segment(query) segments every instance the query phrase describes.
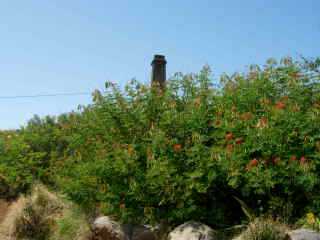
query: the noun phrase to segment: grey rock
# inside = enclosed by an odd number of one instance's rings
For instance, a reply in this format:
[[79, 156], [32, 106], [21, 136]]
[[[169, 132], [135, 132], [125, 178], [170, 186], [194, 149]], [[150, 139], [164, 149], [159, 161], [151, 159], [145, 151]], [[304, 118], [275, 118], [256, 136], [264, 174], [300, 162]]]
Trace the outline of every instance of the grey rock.
[[99, 217], [93, 222], [91, 230], [92, 230], [92, 236], [89, 240], [156, 240], [157, 238], [156, 233], [156, 229], [152, 228], [151, 226], [145, 225], [144, 226], [131, 224], [126, 224], [122, 225], [106, 216], [101, 216], [103, 217]]
[[99, 217], [93, 222], [92, 227], [92, 235], [91, 240], [125, 240], [125, 235], [120, 224], [112, 220], [109, 217], [105, 216], [101, 216], [103, 217]]
[[138, 225], [126, 224], [122, 226], [126, 236], [126, 240], [156, 240], [157, 238], [155, 232], [151, 226], [143, 225], [144, 226]]
[[168, 240], [214, 240], [216, 239], [216, 235], [215, 231], [208, 226], [204, 224], [198, 222], [194, 222], [192, 221], [183, 224], [177, 227], [171, 232], [170, 232], [168, 236]]
[[286, 240], [320, 240], [320, 233], [312, 230], [301, 228], [303, 229], [299, 229], [291, 231], [286, 234]]

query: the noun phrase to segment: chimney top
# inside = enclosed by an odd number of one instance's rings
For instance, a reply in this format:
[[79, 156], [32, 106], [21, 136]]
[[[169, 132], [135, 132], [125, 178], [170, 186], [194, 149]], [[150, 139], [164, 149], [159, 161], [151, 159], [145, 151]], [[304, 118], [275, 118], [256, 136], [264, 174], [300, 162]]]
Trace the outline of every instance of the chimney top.
[[161, 89], [164, 89], [166, 80], [166, 64], [167, 62], [164, 55], [154, 55], [154, 56], [153, 60], [151, 64], [152, 68], [152, 73], [151, 80], [152, 84], [154, 84], [159, 85]]
[[155, 56], [154, 54], [154, 58], [151, 64], [152, 65], [156, 63], [162, 64], [166, 64], [167, 63], [165, 59], [165, 56], [164, 55], [160, 55], [156, 54]]

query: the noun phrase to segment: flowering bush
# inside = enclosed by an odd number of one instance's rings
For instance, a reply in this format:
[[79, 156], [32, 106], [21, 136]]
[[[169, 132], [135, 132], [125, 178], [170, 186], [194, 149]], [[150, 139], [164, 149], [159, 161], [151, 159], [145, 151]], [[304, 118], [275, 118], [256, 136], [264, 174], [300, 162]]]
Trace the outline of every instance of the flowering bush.
[[[319, 213], [320, 131], [320, 96], [319, 61], [293, 62], [289, 57], [277, 64], [272, 59], [262, 68], [252, 65], [247, 73], [222, 76], [218, 88], [213, 83], [210, 70], [207, 66], [198, 74], [175, 74], [164, 91], [133, 81], [126, 86], [125, 91], [121, 91], [113, 83], [106, 83], [106, 93], [94, 92], [94, 103], [75, 112], [54, 118], [34, 119], [19, 134], [19, 140], [26, 144], [32, 155], [19, 152], [28, 160], [24, 163], [29, 170], [29, 161], [36, 164], [35, 172], [29, 175], [61, 190], [72, 199], [86, 208], [117, 216], [123, 221], [144, 222], [164, 222], [177, 223], [192, 219], [220, 227], [240, 221], [241, 209], [234, 196], [243, 200], [258, 213], [269, 213], [279, 217], [285, 212], [292, 220], [305, 214], [307, 208]], [[3, 170], [9, 161], [4, 161]], [[5, 157], [11, 154], [6, 150]]]

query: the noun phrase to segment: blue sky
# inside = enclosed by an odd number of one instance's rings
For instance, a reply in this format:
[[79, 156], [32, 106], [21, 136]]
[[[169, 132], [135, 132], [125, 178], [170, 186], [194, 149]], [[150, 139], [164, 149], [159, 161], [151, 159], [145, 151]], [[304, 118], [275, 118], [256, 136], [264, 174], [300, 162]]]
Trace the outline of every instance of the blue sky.
[[248, 65], [253, 63], [262, 64], [270, 57], [278, 58], [289, 55], [297, 58], [301, 54], [308, 58], [320, 56], [319, 40], [320, 36], [320, 0], [229, 0], [219, 1], [211, 0], [185, 1], [171, 0], [151, 1], [141, 0], [137, 1], [77, 0], [30, 0], [26, 1], [10, 0], [0, 0], [0, 129], [16, 128], [22, 125], [35, 114], [42, 116], [49, 114], [54, 115], [74, 109], [80, 104], [88, 104], [91, 100], [90, 95], [80, 96], [49, 97], [26, 99], [1, 99], [2, 96], [45, 94], [71, 92], [91, 92], [95, 89], [103, 89], [106, 79], [122, 85], [133, 77], [144, 82], [148, 81], [150, 76], [150, 63], [154, 54], [165, 54], [168, 61], [168, 75], [178, 72], [198, 72], [204, 64], [209, 64], [217, 77], [223, 72], [244, 71]]

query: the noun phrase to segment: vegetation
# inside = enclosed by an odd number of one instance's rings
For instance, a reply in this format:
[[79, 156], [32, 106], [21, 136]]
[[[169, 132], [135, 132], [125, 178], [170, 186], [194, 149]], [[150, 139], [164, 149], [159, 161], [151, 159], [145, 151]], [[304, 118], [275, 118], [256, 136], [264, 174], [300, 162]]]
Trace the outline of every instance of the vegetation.
[[26, 239], [44, 240], [49, 238], [50, 234], [51, 226], [53, 223], [53, 216], [57, 211], [60, 207], [57, 202], [51, 199], [43, 192], [38, 190], [35, 195], [27, 199], [25, 206], [24, 206], [22, 214], [17, 218], [14, 225], [15, 229], [14, 232], [17, 239]]
[[26, 197], [21, 197], [11, 207], [8, 214], [4, 220], [0, 227], [0, 238], [2, 239], [45, 240], [84, 240], [90, 238], [90, 231], [88, 223], [83, 213], [73, 204], [65, 200], [53, 192], [49, 192], [46, 188], [40, 185], [37, 185], [32, 188], [31, 194]]
[[256, 219], [255, 221], [249, 224], [247, 230], [246, 230], [241, 234], [240, 239], [245, 240], [284, 240], [286, 236], [286, 232], [287, 228], [282, 224], [271, 219]]
[[105, 92], [94, 91], [92, 105], [81, 107], [78, 111], [56, 117], [34, 118], [24, 127], [16, 131], [2, 132], [0, 138], [0, 191], [3, 197], [11, 198], [28, 191], [33, 182], [40, 181], [51, 188], [61, 191], [88, 212], [112, 215], [124, 222], [149, 223], [161, 222], [177, 224], [192, 219], [217, 227], [224, 227], [239, 223], [244, 219], [238, 199], [246, 203], [256, 215], [267, 214], [286, 222], [291, 223], [310, 212], [320, 217], [320, 126], [320, 60], [296, 62], [287, 57], [278, 64], [273, 60], [269, 60], [264, 67], [251, 66], [247, 73], [222, 76], [219, 86], [213, 85], [210, 69], [206, 67], [198, 74], [177, 74], [168, 82], [165, 92], [131, 80], [123, 92], [112, 83], [107, 83]]
[[320, 230], [320, 221], [319, 217], [315, 216], [316, 215], [311, 212], [310, 212], [305, 215], [305, 216], [300, 219], [299, 220], [296, 225], [300, 227], [309, 229], [314, 230], [319, 232]]

